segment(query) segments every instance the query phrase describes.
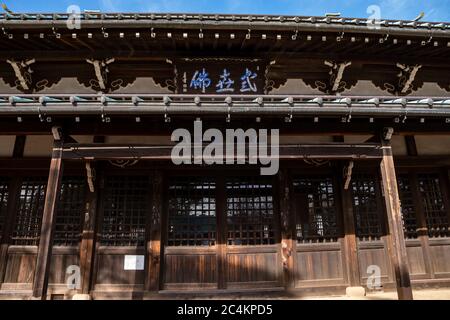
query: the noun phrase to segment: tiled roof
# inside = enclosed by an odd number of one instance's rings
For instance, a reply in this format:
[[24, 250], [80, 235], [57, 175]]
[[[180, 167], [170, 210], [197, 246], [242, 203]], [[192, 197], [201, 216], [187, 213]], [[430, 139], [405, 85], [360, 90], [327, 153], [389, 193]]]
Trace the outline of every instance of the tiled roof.
[[[184, 23], [209, 24], [213, 23], [225, 27], [244, 23], [250, 26], [254, 24], [259, 25], [285, 25], [289, 26], [324, 25], [336, 25], [362, 27], [373, 26], [366, 29], [374, 29], [373, 20], [365, 18], [348, 18], [337, 16], [327, 16], [323, 17], [313, 16], [256, 15], [230, 14], [190, 14], [168, 13], [89, 13], [84, 12], [79, 14], [81, 21], [98, 22], [105, 22], [120, 21], [129, 23], [134, 21], [138, 23], [146, 21], [156, 23]], [[68, 20], [71, 17], [69, 13], [0, 13], [0, 23], [21, 21], [25, 22], [60, 22]], [[384, 19], [376, 22], [380, 29], [411, 28], [419, 30], [445, 30], [450, 31], [450, 22], [430, 22], [406, 20], [389, 20]]]

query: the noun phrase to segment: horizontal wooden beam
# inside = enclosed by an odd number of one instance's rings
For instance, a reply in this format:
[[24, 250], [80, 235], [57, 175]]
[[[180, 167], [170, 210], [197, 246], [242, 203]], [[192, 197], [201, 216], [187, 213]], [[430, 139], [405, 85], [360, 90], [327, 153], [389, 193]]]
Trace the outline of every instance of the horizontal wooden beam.
[[[80, 123], [75, 122], [75, 116], [59, 117], [52, 117], [52, 123], [41, 122], [37, 116], [22, 117], [23, 122], [17, 122], [16, 117], [5, 117], [0, 120], [0, 135], [49, 135], [53, 124], [61, 124], [70, 135], [101, 136], [153, 136], [157, 137], [170, 136], [176, 128], [190, 128], [195, 118], [186, 116], [172, 116], [170, 124], [165, 122], [163, 116], [155, 116], [151, 117], [139, 116], [140, 122], [136, 122], [136, 116], [129, 116], [114, 116], [109, 123], [103, 122], [99, 116], [90, 116], [80, 117]], [[433, 119], [426, 119], [425, 123], [420, 123], [416, 120], [397, 123], [391, 118], [374, 119], [373, 123], [369, 122], [367, 118], [352, 118], [352, 122], [341, 122], [341, 118], [319, 118], [318, 123], [314, 122], [314, 117], [293, 118], [292, 123], [286, 123], [283, 116], [261, 117], [259, 124], [254, 117], [232, 117], [232, 127], [246, 129], [250, 127], [257, 129], [270, 128], [280, 128], [280, 135], [323, 136], [338, 136], [365, 135], [372, 136], [382, 128], [388, 126], [394, 127], [397, 135], [450, 135], [450, 126], [443, 118]], [[226, 129], [230, 126], [225, 122], [225, 117], [206, 117], [202, 117], [205, 128], [217, 128], [221, 130]]]
[[[170, 161], [173, 146], [119, 145], [89, 144], [66, 144], [63, 148], [63, 159], [82, 160], [112, 160], [116, 159], [127, 160], [137, 159], [160, 161]], [[302, 145], [281, 145], [279, 148], [279, 159], [284, 160], [307, 159], [381, 159], [382, 155], [381, 145], [375, 144], [347, 144], [336, 143], [332, 144]], [[249, 160], [247, 153], [246, 160]]]
[[[47, 174], [50, 163], [50, 158], [24, 158], [11, 160], [11, 158], [2, 157], [0, 160], [0, 173], [4, 176], [23, 176], [28, 175], [32, 172], [40, 172], [43, 174]], [[450, 168], [450, 155], [438, 155], [434, 156], [419, 156], [415, 157], [407, 156], [395, 156], [394, 159], [396, 168], [400, 170], [409, 170], [409, 168], [430, 168], [445, 167]], [[75, 174], [85, 173], [84, 163], [76, 159], [73, 161], [69, 161], [65, 163], [65, 173], [77, 175]], [[294, 168], [301, 164], [296, 162]], [[366, 162], [369, 167], [371, 162]], [[146, 168], [145, 163], [143, 168]]]
[[395, 156], [394, 159], [396, 168], [404, 168], [425, 167], [433, 168], [438, 167], [450, 167], [450, 155], [431, 155], [429, 156]]
[[[157, 61], [169, 56], [172, 59], [183, 58], [187, 55], [191, 56], [207, 58], [217, 57], [217, 52], [213, 50], [207, 51], [195, 48], [189, 51], [157, 48], [151, 51], [145, 50], [138, 48], [125, 49], [95, 50], [95, 56], [100, 57], [116, 57], [118, 61], [125, 63], [134, 61], [149, 62]], [[91, 58], [93, 54], [92, 50], [87, 50], [81, 49], [77, 50], [63, 49], [58, 50], [49, 48], [47, 49], [26, 49], [20, 50], [16, 49], [0, 51], [0, 60], [5, 60], [13, 57], [16, 59], [24, 59], [32, 57], [39, 60], [39, 62], [59, 62], [63, 63], [84, 61], [82, 59]], [[319, 60], [329, 59], [331, 57], [336, 60], [347, 60], [357, 63], [383, 65], [395, 67], [396, 56], [389, 53], [369, 56], [362, 53], [349, 53], [345, 54], [321, 52], [320, 51], [312, 52], [303, 51], [298, 53], [294, 48], [293, 50], [285, 50], [282, 54], [292, 60], [308, 59]], [[422, 56], [412, 57], [408, 56], [402, 58], [402, 62], [408, 64], [421, 63], [423, 66], [448, 68], [448, 62], [446, 58], [439, 57], [430, 57], [425, 60]], [[248, 58], [249, 54], [254, 59], [273, 59], [281, 53], [276, 51], [272, 52], [250, 52], [247, 50], [238, 51], [234, 50], [232, 53], [226, 52], [221, 52], [221, 56], [229, 58]], [[0, 44], [6, 44], [6, 42], [0, 42]]]

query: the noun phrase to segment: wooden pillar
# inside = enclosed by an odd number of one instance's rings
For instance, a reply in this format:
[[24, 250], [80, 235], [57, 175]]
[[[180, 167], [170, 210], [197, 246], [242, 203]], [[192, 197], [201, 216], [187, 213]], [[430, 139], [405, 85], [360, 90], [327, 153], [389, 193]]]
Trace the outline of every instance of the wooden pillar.
[[345, 187], [345, 183], [343, 175], [345, 167], [342, 163], [338, 168], [338, 174], [337, 181], [340, 194], [343, 219], [344, 235], [345, 264], [347, 272], [347, 279], [350, 287], [357, 287], [361, 286], [361, 276], [358, 255], [358, 246], [355, 227], [355, 223], [351, 187], [351, 183], [346, 190]]
[[10, 181], [8, 188], [8, 199], [7, 210], [6, 215], [4, 221], [3, 234], [0, 234], [0, 287], [4, 280], [6, 271], [8, 256], [7, 252], [10, 244], [11, 235], [15, 221], [16, 213], [16, 206], [20, 188], [21, 181], [19, 178], [15, 178]]
[[[4, 280], [7, 264], [8, 254], [7, 255], [9, 245], [9, 241], [7, 240], [2, 240], [0, 244], [0, 288]], [[9, 222], [12, 223], [12, 222], [13, 221]]]
[[[450, 203], [450, 168], [446, 168], [447, 173], [445, 177], [446, 179], [446, 184], [448, 192], [447, 193], [448, 200]], [[450, 206], [446, 208], [447, 210], [448, 221], [450, 225]]]
[[162, 250], [162, 235], [161, 230], [162, 226], [163, 196], [163, 174], [159, 171], [154, 171], [152, 176], [153, 178], [153, 192], [151, 208], [151, 219], [150, 230], [147, 234], [146, 249], [146, 270], [145, 283], [144, 287], [146, 291], [159, 291], [160, 287], [161, 258]]
[[58, 141], [55, 137], [50, 168], [43, 215], [39, 245], [36, 263], [36, 267], [33, 285], [33, 298], [46, 300], [51, 258], [52, 254], [52, 240], [57, 208], [61, 187], [61, 183], [63, 171], [62, 151], [63, 143], [62, 136]]
[[389, 230], [389, 237], [388, 246], [391, 263], [394, 269], [394, 273], [396, 281], [398, 297], [401, 300], [413, 300], [407, 256], [399, 196], [392, 150], [389, 140], [382, 140], [383, 156], [380, 166], [382, 178], [382, 185], [384, 193]]
[[81, 294], [88, 294], [90, 293], [93, 277], [93, 270], [95, 250], [95, 243], [96, 239], [95, 235], [98, 206], [99, 192], [100, 186], [98, 182], [100, 181], [99, 176], [102, 175], [98, 172], [99, 168], [98, 166], [94, 166], [90, 163], [86, 163], [87, 179], [92, 179], [88, 183], [89, 187], [87, 191], [84, 222], [83, 225], [82, 238], [80, 248], [80, 260], [81, 282]]
[[283, 272], [283, 284], [286, 289], [294, 288], [295, 284], [294, 265], [294, 256], [296, 248], [295, 249], [296, 242], [294, 238], [295, 230], [295, 224], [292, 218], [291, 208], [290, 204], [291, 192], [289, 175], [287, 170], [280, 170], [279, 175], [279, 208], [281, 224], [281, 253]]

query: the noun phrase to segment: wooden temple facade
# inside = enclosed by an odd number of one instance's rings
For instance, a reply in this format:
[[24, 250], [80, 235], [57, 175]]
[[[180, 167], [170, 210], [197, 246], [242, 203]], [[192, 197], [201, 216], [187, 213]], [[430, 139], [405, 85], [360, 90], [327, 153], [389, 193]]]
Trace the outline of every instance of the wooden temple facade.
[[[400, 299], [412, 299], [412, 288], [450, 287], [450, 24], [415, 21], [381, 21], [376, 25], [367, 20], [330, 17], [168, 14], [80, 14], [80, 28], [68, 27], [68, 14], [6, 14], [0, 14], [0, 247], [0, 298], [70, 299], [76, 294], [88, 295], [93, 299], [140, 299], [181, 295], [263, 292], [286, 292], [300, 295], [345, 293], [348, 287], [362, 287], [366, 290], [397, 290]], [[176, 165], [171, 162], [172, 131], [179, 128], [192, 129], [195, 120], [201, 120], [204, 128], [279, 129], [279, 171], [275, 176], [261, 176], [257, 165]]]

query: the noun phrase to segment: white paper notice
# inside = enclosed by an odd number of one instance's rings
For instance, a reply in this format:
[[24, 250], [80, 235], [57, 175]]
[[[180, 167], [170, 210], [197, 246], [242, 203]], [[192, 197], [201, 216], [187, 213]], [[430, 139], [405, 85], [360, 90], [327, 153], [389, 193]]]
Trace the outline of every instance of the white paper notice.
[[124, 270], [144, 270], [144, 256], [142, 255], [125, 255], [124, 264]]

